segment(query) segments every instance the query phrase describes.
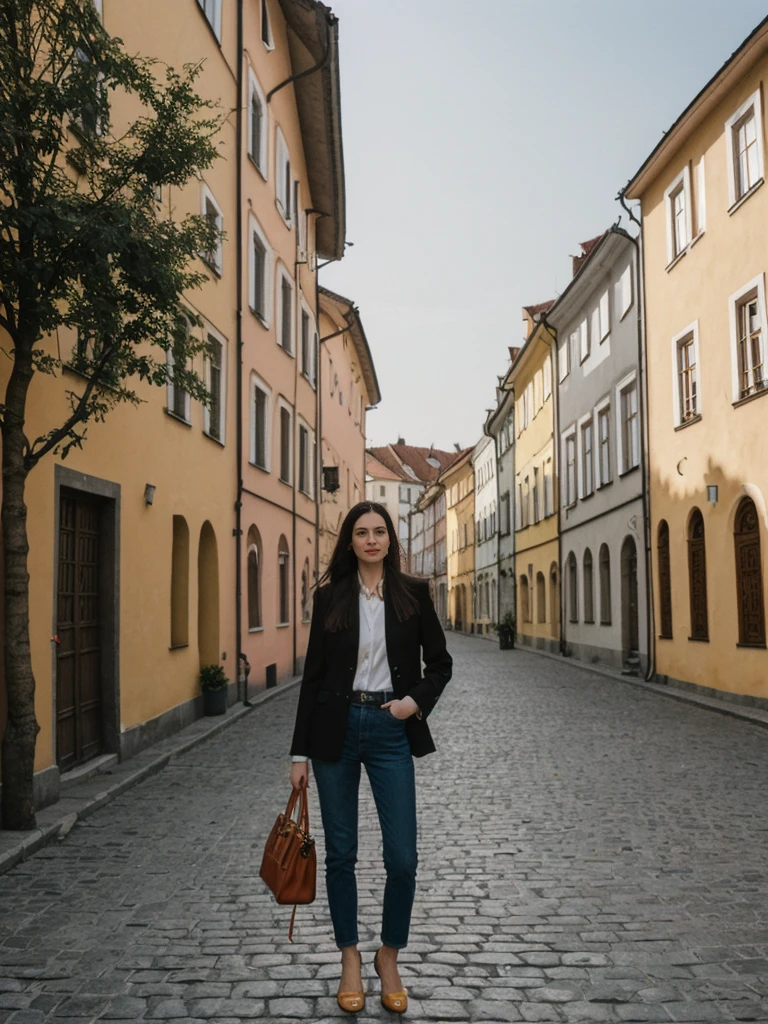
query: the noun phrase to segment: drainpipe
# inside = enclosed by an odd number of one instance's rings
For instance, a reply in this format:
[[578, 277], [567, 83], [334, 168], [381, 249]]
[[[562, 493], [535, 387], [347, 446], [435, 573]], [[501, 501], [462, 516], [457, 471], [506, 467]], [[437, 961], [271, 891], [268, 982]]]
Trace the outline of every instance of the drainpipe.
[[326, 17], [326, 39], [325, 52], [321, 60], [311, 67], [293, 75], [281, 82], [267, 93], [266, 100], [268, 105], [271, 101], [272, 97], [279, 91], [288, 85], [313, 74], [323, 68], [327, 62], [330, 55], [330, 40], [331, 26], [337, 24], [338, 18], [329, 11]]
[[641, 400], [639, 404], [642, 471], [642, 513], [644, 522], [647, 643], [648, 663], [645, 679], [650, 682], [655, 675], [656, 648], [655, 637], [655, 613], [652, 591], [652, 557], [649, 499], [650, 489], [650, 469], [647, 455], [649, 448], [647, 406], [647, 374], [645, 348], [643, 341], [645, 314], [644, 238], [641, 222], [627, 205], [624, 190], [618, 193], [617, 199], [631, 221], [638, 225], [639, 233], [637, 240], [628, 235], [635, 246], [637, 255], [638, 306], [637, 315], [638, 370], [640, 377], [640, 388]]
[[[237, 350], [236, 369], [236, 447], [237, 489], [235, 507], [235, 609], [237, 692], [238, 700], [241, 700], [240, 679], [240, 662], [247, 666], [247, 659], [242, 649], [242, 547], [243, 445], [242, 433], [243, 429], [243, 316], [242, 299], [243, 283], [242, 278], [243, 250], [242, 152], [244, 61], [243, 0], [237, 0], [237, 45], [238, 67], [236, 78], [238, 99], [236, 111], [236, 279], [238, 292], [237, 300], [236, 345]], [[247, 670], [245, 670], [242, 697], [243, 703], [248, 704], [247, 683]]]
[[[552, 362], [553, 420], [553, 500], [555, 500], [555, 481], [559, 481], [559, 376], [557, 338], [557, 331], [550, 326], [546, 319], [546, 315], [542, 314], [541, 320], [552, 338], [550, 345], [550, 358]], [[559, 647], [561, 656], [566, 656], [566, 642], [565, 627], [563, 573], [561, 521], [561, 506], [559, 488], [557, 488], [557, 518], [558, 528], [557, 532], [558, 550], [558, 575], [560, 618], [560, 628]]]

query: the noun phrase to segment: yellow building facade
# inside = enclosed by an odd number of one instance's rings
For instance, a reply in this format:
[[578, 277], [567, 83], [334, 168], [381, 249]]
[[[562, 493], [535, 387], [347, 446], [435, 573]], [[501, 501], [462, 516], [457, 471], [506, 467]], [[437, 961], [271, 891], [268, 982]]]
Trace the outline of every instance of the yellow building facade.
[[448, 621], [451, 628], [457, 631], [470, 632], [474, 629], [475, 512], [474, 467], [471, 460], [473, 448], [469, 448], [446, 470], [439, 476], [439, 483], [444, 485], [446, 496], [447, 573], [448, 595]]
[[554, 335], [541, 317], [553, 303], [523, 309], [526, 341], [514, 359], [504, 384], [515, 391], [515, 554], [517, 601], [516, 629], [519, 642], [540, 649], [558, 652], [560, 635], [560, 585], [557, 506], [557, 483], [554, 438], [553, 355]]
[[[318, 257], [341, 258], [344, 232], [336, 21], [321, 4], [272, 1], [242, 4], [243, 25], [237, 26], [238, 4], [170, 0], [159, 8], [147, 0], [105, 0], [99, 5], [107, 32], [122, 39], [127, 51], [155, 57], [176, 67], [204, 61], [196, 87], [200, 95], [242, 115], [225, 118], [216, 141], [223, 158], [183, 188], [166, 188], [158, 198], [158, 216], [207, 215], [224, 233], [218, 250], [202, 261], [208, 280], [184, 300], [203, 320], [201, 331], [212, 352], [196, 368], [216, 396], [213, 413], [178, 390], [138, 385], [141, 406], [123, 405], [90, 426], [82, 449], [74, 448], [65, 461], [48, 455], [28, 477], [31, 646], [39, 730], [36, 749], [35, 799], [39, 806], [57, 799], [61, 774], [100, 755], [127, 758], [200, 715], [198, 672], [203, 665], [221, 664], [241, 695], [247, 660], [251, 687], [298, 671], [308, 636], [308, 588], [317, 569], [317, 331], [316, 282]], [[37, 374], [30, 389], [28, 431], [35, 437], [65, 419], [67, 389], [82, 387], [82, 378], [65, 366], [57, 378]], [[330, 57], [317, 77], [286, 85], [288, 78], [318, 62], [329, 39]], [[115, 94], [112, 109], [117, 126], [140, 113], [125, 98]], [[61, 334], [49, 344], [65, 358], [73, 340]]]
[[655, 668], [658, 676], [747, 698], [768, 699], [768, 661], [765, 620], [765, 581], [768, 568], [768, 439], [765, 428], [768, 406], [765, 278], [768, 267], [768, 192], [764, 186], [766, 133], [765, 89], [768, 82], [768, 27], [764, 22], [742, 45], [677, 120], [628, 185], [624, 195], [641, 203], [644, 255], [651, 535], [655, 621]]
[[364, 499], [366, 474], [366, 422], [368, 409], [380, 403], [381, 397], [372, 356], [358, 311], [351, 301], [321, 286], [319, 290], [320, 326], [320, 371], [318, 384], [320, 395], [322, 482], [320, 493], [319, 554], [319, 575], [323, 574], [329, 564], [343, 520], [350, 508]]

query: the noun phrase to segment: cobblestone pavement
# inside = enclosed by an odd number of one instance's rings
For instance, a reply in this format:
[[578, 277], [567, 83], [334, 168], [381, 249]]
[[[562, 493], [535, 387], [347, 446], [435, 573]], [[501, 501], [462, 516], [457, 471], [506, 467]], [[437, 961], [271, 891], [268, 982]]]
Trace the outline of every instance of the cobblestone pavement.
[[[528, 651], [501, 652], [489, 643], [454, 635], [455, 676], [432, 719], [439, 752], [418, 762], [421, 862], [411, 945], [402, 958], [412, 1022], [768, 1021], [767, 733], [748, 723], [708, 712]], [[295, 945], [286, 942], [290, 908], [277, 908], [258, 878], [262, 844], [277, 809], [287, 796], [288, 746], [297, 691], [293, 689], [182, 757], [74, 828], [66, 838], [0, 878], [0, 1023], [29, 1024], [61, 1019], [73, 1024], [135, 1020], [326, 1022], [341, 1015], [334, 1002], [339, 970], [323, 891], [312, 907], [300, 908]], [[377, 943], [382, 877], [379, 834], [369, 790], [363, 783], [359, 874], [363, 946], [369, 997], [360, 1023], [390, 1017], [380, 1006], [370, 961]]]

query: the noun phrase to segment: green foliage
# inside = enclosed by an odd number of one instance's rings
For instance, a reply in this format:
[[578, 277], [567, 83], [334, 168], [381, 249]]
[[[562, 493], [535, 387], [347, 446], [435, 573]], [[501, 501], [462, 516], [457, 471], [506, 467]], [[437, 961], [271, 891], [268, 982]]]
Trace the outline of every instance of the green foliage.
[[202, 691], [211, 690], [220, 690], [226, 688], [229, 683], [229, 679], [220, 665], [213, 664], [201, 668], [200, 675], [200, 683]]
[[[194, 91], [202, 65], [187, 66], [180, 72], [145, 57], [127, 55], [120, 40], [107, 34], [91, 0], [2, 0], [0, 7], [0, 324], [10, 336], [11, 348], [5, 355], [37, 372], [58, 376], [66, 360], [78, 373], [67, 393], [70, 413], [33, 442], [25, 439], [24, 466], [27, 473], [47, 451], [65, 453], [82, 443], [88, 421], [102, 419], [119, 402], [139, 403], [138, 382], [165, 385], [172, 371], [176, 383], [198, 401], [208, 401], [206, 387], [194, 369], [194, 360], [206, 344], [188, 328], [201, 322], [181, 301], [183, 293], [200, 285], [208, 275], [196, 257], [216, 246], [217, 232], [202, 216], [161, 217], [155, 190], [180, 186], [213, 163], [222, 115]], [[138, 116], [130, 123], [114, 124], [112, 106], [118, 92]], [[50, 344], [61, 334], [78, 339], [72, 359]], [[9, 416], [24, 418], [24, 409], [13, 408], [7, 400], [0, 408], [0, 429]], [[173, 350], [175, 368], [170, 372], [166, 352]]]

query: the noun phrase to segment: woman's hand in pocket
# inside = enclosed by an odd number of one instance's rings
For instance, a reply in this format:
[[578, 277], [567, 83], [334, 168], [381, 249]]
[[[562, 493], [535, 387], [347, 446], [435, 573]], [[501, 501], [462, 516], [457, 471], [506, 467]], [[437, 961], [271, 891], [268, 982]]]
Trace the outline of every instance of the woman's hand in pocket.
[[382, 709], [388, 709], [394, 717], [403, 720], [408, 718], [417, 713], [419, 710], [418, 706], [411, 696], [407, 696], [402, 699], [395, 699], [381, 705]]

